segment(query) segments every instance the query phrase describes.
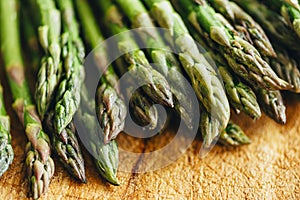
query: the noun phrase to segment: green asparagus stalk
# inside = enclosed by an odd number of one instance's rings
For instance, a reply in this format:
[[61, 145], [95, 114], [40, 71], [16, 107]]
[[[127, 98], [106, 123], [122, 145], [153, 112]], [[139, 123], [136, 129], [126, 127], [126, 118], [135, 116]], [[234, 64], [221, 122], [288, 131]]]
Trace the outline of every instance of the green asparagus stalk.
[[[44, 118], [46, 131], [49, 133], [52, 141], [52, 145], [55, 152], [59, 157], [59, 159], [71, 175], [81, 181], [86, 182], [84, 163], [79, 144], [76, 134], [76, 129], [73, 123], [74, 122], [70, 122], [66, 128], [58, 134], [56, 134], [53, 122], [53, 118], [54, 112], [51, 106], [47, 110], [47, 112], [44, 117], [40, 115], [41, 118]], [[34, 67], [34, 60], [37, 60], [37, 56], [36, 49], [31, 49], [31, 62]], [[28, 31], [32, 28], [33, 24], [28, 22], [24, 28]], [[50, 106], [54, 99], [48, 99], [44, 101]], [[30, 38], [33, 39], [37, 36], [32, 32]], [[38, 75], [37, 79], [40, 80], [41, 76]], [[41, 99], [37, 99], [37, 102], [41, 102]], [[24, 16], [25, 23], [27, 15]], [[42, 96], [36, 96], [36, 98], [40, 98]], [[28, 48], [34, 48], [28, 44], [30, 47]], [[36, 92], [39, 91], [37, 87]], [[56, 86], [52, 87], [56, 89]], [[52, 102], [46, 102], [50, 100]]]
[[60, 60], [61, 52], [60, 38], [61, 32], [61, 16], [60, 11], [56, 9], [54, 0], [35, 0], [36, 7], [38, 8], [40, 15], [40, 20], [38, 30], [40, 46], [41, 45], [45, 54], [42, 59], [40, 67], [38, 71], [38, 79], [37, 79], [35, 96], [37, 108], [39, 114], [42, 120], [43, 119], [48, 110], [51, 102], [54, 97], [54, 93], [60, 79], [61, 64]]
[[3, 89], [0, 83], [0, 177], [8, 170], [9, 166], [12, 162], [14, 157], [14, 154], [13, 149], [11, 143], [10, 124], [10, 120], [9, 117], [6, 112], [3, 95]]
[[113, 185], [119, 185], [116, 175], [118, 166], [118, 150], [117, 141], [113, 140], [106, 144], [104, 144], [104, 140], [103, 135], [100, 131], [100, 128], [97, 122], [96, 118], [93, 114], [95, 110], [95, 102], [91, 101], [92, 99], [84, 85], [81, 91], [81, 105], [78, 110], [76, 120], [78, 120], [76, 124], [82, 133], [86, 133], [84, 137], [85, 137], [85, 141], [83, 141], [87, 149], [91, 151], [92, 156], [99, 173], [103, 177]]
[[[257, 102], [256, 97], [253, 91], [250, 87], [246, 85], [233, 75], [230, 70], [226, 63], [226, 62], [218, 52], [215, 51], [216, 47], [212, 41], [208, 37], [205, 41], [193, 28], [190, 28], [191, 33], [194, 37], [194, 38], [205, 50], [210, 49], [208, 55], [215, 61], [223, 80], [228, 99], [232, 107], [237, 111], [241, 110], [250, 116], [255, 119], [260, 117], [261, 113], [260, 108]], [[218, 136], [220, 133], [220, 137], [218, 138], [218, 142], [224, 145], [231, 146], [237, 146], [242, 144], [246, 144], [249, 141], [241, 129], [235, 125], [230, 122], [225, 129], [219, 120], [211, 116], [206, 112], [202, 112], [199, 125], [202, 135], [204, 139], [204, 149], [209, 148], [206, 144], [206, 139], [212, 143], [210, 135]], [[205, 152], [200, 155], [205, 156]]]
[[68, 0], [57, 0], [56, 2], [62, 14], [62, 26], [63, 32], [61, 40], [62, 40], [62, 65], [63, 71], [62, 78], [57, 91], [55, 104], [53, 112], [53, 118], [52, 120], [55, 134], [54, 139], [54, 144], [65, 165], [73, 175], [83, 182], [86, 181], [85, 177], [84, 162], [76, 136], [76, 130], [73, 128], [72, 121], [75, 114], [78, 109], [80, 102], [80, 93], [81, 87], [84, 77], [83, 61], [85, 54], [85, 50], [81, 39], [79, 35], [79, 28], [76, 20], [72, 1]]
[[143, 2], [149, 7], [152, 16], [159, 24], [162, 28], [167, 28], [172, 39], [173, 44], [176, 48], [179, 54], [179, 57], [182, 65], [191, 80], [194, 89], [199, 99], [205, 107], [206, 111], [218, 118], [224, 125], [224, 129], [230, 118], [230, 114], [229, 103], [221, 82], [215, 70], [207, 61], [204, 56], [198, 49], [196, 44], [187, 29], [181, 17], [174, 10], [170, 2], [163, 0], [144, 0]]
[[107, 143], [111, 140], [117, 137], [118, 134], [123, 130], [127, 111], [125, 104], [121, 98], [117, 86], [118, 78], [112, 66], [110, 65], [107, 70], [103, 69], [108, 62], [107, 60], [108, 56], [104, 48], [97, 48], [95, 47], [105, 40], [100, 31], [97, 27], [97, 24], [92, 13], [91, 9], [85, 0], [76, 0], [76, 6], [78, 13], [82, 26], [85, 37], [86, 42], [90, 45], [92, 49], [95, 49], [93, 53], [95, 59], [96, 64], [103, 73], [100, 79], [99, 87], [97, 91], [97, 111], [98, 117], [101, 127], [104, 132], [104, 143]]
[[50, 155], [50, 143], [49, 138], [42, 128], [41, 122], [36, 112], [36, 110], [31, 100], [28, 84], [25, 78], [24, 67], [20, 47], [19, 29], [18, 14], [16, 8], [16, 1], [12, 0], [2, 0], [0, 4], [1, 14], [1, 48], [6, 71], [14, 102], [13, 107], [24, 127], [26, 135], [29, 141], [26, 146], [26, 159], [25, 164], [32, 196], [36, 199], [42, 195], [47, 189], [54, 172], [54, 163]]
[[[110, 65], [107, 71], [104, 72], [99, 84], [105, 88], [104, 93], [109, 95], [101, 95], [110, 97], [105, 100], [103, 99], [97, 102], [97, 107], [100, 108], [102, 104], [103, 110], [96, 109], [101, 115], [102, 119], [108, 119], [109, 128], [100, 123], [102, 130], [109, 130], [109, 132], [102, 134], [92, 113], [95, 111], [95, 103], [90, 96], [85, 85], [84, 84], [81, 93], [81, 105], [78, 112], [79, 118], [85, 128], [84, 132], [91, 138], [88, 141], [90, 149], [93, 151], [94, 161], [100, 174], [107, 180], [114, 185], [118, 185], [119, 184], [116, 176], [118, 164], [118, 149], [117, 142], [113, 140], [108, 141], [108, 136], [117, 134], [123, 130], [126, 113], [126, 108], [124, 103], [115, 90], [117, 81], [117, 77], [111, 65]], [[75, 3], [77, 11], [85, 37], [85, 41], [89, 44], [91, 48], [95, 48], [103, 39], [103, 38], [94, 18], [91, 9], [86, 0], [77, 0]], [[100, 67], [107, 63], [106, 53], [104, 48], [98, 48], [94, 51], [95, 61], [97, 62], [97, 66]], [[116, 102], [109, 102], [114, 98]], [[116, 129], [111, 129], [112, 126]], [[102, 122], [101, 118], [98, 119]]]
[[242, 77], [255, 87], [260, 87], [268, 89], [289, 89], [291, 86], [286, 82], [279, 78], [269, 65], [263, 59], [255, 47], [243, 39], [230, 32], [227, 27], [222, 24], [213, 8], [209, 6], [205, 0], [200, 0], [196, 2], [189, 0], [176, 0], [180, 6], [181, 10], [200, 34], [205, 35], [205, 34], [209, 35], [211, 39], [215, 41], [224, 56], [235, 73]]
[[282, 96], [280, 92], [281, 91], [276, 90], [274, 91], [270, 91], [262, 89], [258, 89], [256, 92], [256, 93], [258, 100], [259, 103], [264, 112], [273, 119], [277, 122], [281, 124], [285, 124], [286, 122], [286, 108], [284, 104]]
[[230, 71], [226, 65], [221, 65], [217, 64], [218, 66], [219, 71], [221, 75], [225, 85], [225, 89], [227, 93], [228, 98], [232, 106], [232, 107], [236, 109], [237, 112], [242, 111], [251, 117], [251, 118], [256, 119], [260, 118], [261, 114], [260, 108], [257, 101], [256, 96], [252, 89], [247, 85], [246, 85], [233, 75]]
[[[157, 64], [157, 70], [161, 73], [166, 77], [170, 84], [172, 93], [178, 101], [175, 101], [175, 108], [178, 114], [181, 115], [186, 125], [190, 128], [192, 128], [193, 114], [194, 107], [191, 101], [185, 97], [189, 96], [187, 87], [186, 83], [183, 79], [182, 72], [180, 68], [180, 65], [175, 57], [171, 52], [171, 50], [164, 42], [158, 32], [154, 29], [145, 29], [148, 31], [144, 31], [139, 32], [141, 38], [145, 45], [150, 48], [148, 51], [152, 60]], [[154, 28], [155, 26], [149, 14], [143, 4], [138, 0], [116, 0], [115, 2], [121, 7], [123, 12], [129, 19], [131, 23], [131, 28]]]
[[119, 34], [115, 39], [117, 39], [117, 46], [121, 54], [124, 54], [124, 57], [128, 65], [129, 72], [132, 77], [136, 81], [137, 85], [141, 85], [146, 82], [147, 84], [142, 87], [145, 93], [157, 103], [168, 106], [173, 107], [173, 99], [170, 87], [167, 81], [164, 76], [154, 69], [149, 63], [144, 53], [138, 46], [133, 38], [130, 33], [121, 34], [120, 33], [128, 31], [128, 29], [122, 20], [122, 16], [117, 7], [110, 2], [111, 1], [104, 0], [98, 1], [101, 6], [99, 6], [104, 14], [104, 20], [106, 27], [110, 32], [112, 34]]
[[247, 13], [235, 3], [231, 1], [227, 0], [207, 0], [213, 7], [216, 10], [226, 17], [234, 27], [243, 37], [241, 38], [246, 38], [249, 43], [255, 46], [260, 53], [265, 56], [272, 57], [276, 57], [276, 54], [268, 38], [263, 30], [259, 24]]
[[300, 8], [298, 0], [294, 1], [296, 0], [290, 1], [292, 0], [263, 0], [262, 3], [263, 1], [266, 5], [272, 9], [273, 9], [278, 13], [280, 13], [285, 20], [288, 25], [292, 28], [299, 38], [300, 38]]
[[257, 21], [263, 28], [267, 33], [271, 39], [279, 43], [289, 49], [293, 50], [298, 51], [300, 47], [300, 42], [299, 38], [296, 34], [287, 24], [285, 20], [280, 14], [275, 11], [274, 11], [260, 1], [256, 0], [232, 0], [235, 2], [239, 5]]
[[218, 142], [223, 145], [226, 146], [238, 146], [251, 143], [251, 141], [244, 132], [239, 126], [231, 122], [230, 122], [221, 134]]

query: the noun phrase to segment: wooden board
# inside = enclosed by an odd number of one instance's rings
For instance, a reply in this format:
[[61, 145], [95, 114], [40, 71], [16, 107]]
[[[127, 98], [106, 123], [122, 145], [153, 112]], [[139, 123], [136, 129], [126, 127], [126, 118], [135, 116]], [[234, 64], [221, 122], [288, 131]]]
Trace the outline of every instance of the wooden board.
[[[129, 168], [127, 172], [119, 172], [118, 176], [121, 186], [112, 186], [105, 182], [97, 173], [89, 155], [84, 151], [88, 184], [81, 184], [69, 177], [60, 164], [55, 159], [56, 171], [48, 192], [40, 199], [300, 199], [300, 98], [295, 95], [287, 95], [287, 101], [288, 105], [287, 112], [288, 123], [284, 126], [277, 124], [264, 115], [261, 119], [255, 122], [243, 115], [239, 116], [233, 115], [233, 120], [242, 126], [251, 139], [253, 144], [233, 149], [217, 146], [201, 161], [198, 155], [201, 143], [197, 138], [188, 150], [174, 163], [162, 169], [146, 173], [135, 173], [143, 164], [143, 156], [131, 162], [133, 168]], [[9, 112], [12, 117], [12, 128], [13, 146], [15, 153], [15, 159], [8, 172], [3, 175], [0, 180], [0, 199], [23, 199], [27, 197], [28, 188], [24, 168], [24, 150], [26, 139], [17, 119], [10, 108]], [[157, 138], [144, 142], [122, 134], [119, 138], [119, 145], [126, 150], [137, 152], [143, 152], [155, 149], [158, 143], [172, 139], [173, 135], [167, 132]], [[8, 106], [11, 100], [7, 97]]]

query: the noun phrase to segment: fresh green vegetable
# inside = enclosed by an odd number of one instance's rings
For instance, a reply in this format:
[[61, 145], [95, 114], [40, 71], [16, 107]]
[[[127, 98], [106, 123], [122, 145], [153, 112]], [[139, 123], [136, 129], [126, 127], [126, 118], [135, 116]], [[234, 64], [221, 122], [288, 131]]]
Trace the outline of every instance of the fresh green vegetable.
[[[116, 89], [117, 80], [118, 78], [111, 64], [106, 71], [105, 70], [99, 82], [98, 93], [97, 110], [99, 119], [101, 128], [103, 130], [104, 136], [100, 131], [96, 123], [96, 118], [92, 116], [95, 109], [95, 104], [89, 94], [84, 84], [81, 93], [82, 104], [79, 109], [80, 120], [82, 120], [86, 130], [87, 134], [90, 137], [89, 142], [89, 148], [93, 150], [92, 154], [98, 157], [94, 157], [94, 161], [100, 174], [111, 183], [115, 185], [119, 184], [116, 177], [118, 162], [118, 151], [117, 142], [113, 138], [123, 130], [127, 111], [125, 104], [119, 95]], [[93, 54], [97, 65], [100, 68], [107, 63], [107, 56], [105, 48], [96, 48], [104, 39], [97, 25], [91, 10], [86, 0], [77, 0], [75, 2], [78, 14], [82, 27], [86, 43], [90, 45], [94, 50]]]
[[20, 120], [24, 127], [26, 135], [29, 141], [26, 146], [26, 159], [25, 164], [31, 192], [34, 199], [36, 199], [42, 195], [47, 189], [54, 172], [54, 163], [51, 157], [50, 142], [48, 135], [43, 131], [41, 122], [36, 112], [35, 106], [32, 103], [27, 81], [25, 77], [23, 60], [21, 54], [21, 50], [19, 34], [19, 21], [17, 9], [17, 2], [14, 0], [2, 0], [0, 4], [1, 28], [1, 47], [3, 58], [5, 65], [5, 69], [8, 80], [13, 98], [13, 107]]
[[278, 74], [278, 76], [293, 86], [293, 87], [289, 89], [291, 91], [296, 93], [300, 93], [300, 76], [299, 65], [296, 60], [291, 57], [286, 50], [275, 46], [275, 49], [277, 56], [276, 58], [265, 58], [266, 61], [270, 63], [270, 65], [274, 71]]
[[117, 141], [113, 140], [106, 144], [104, 142], [103, 134], [101, 131], [96, 118], [93, 114], [95, 111], [95, 103], [92, 99], [84, 85], [81, 91], [82, 100], [77, 115], [78, 115], [77, 120], [79, 120], [76, 124], [80, 124], [81, 132], [85, 134], [84, 136], [85, 140], [84, 144], [86, 145], [85, 147], [89, 150], [93, 157], [93, 159], [100, 175], [112, 184], [115, 185], [119, 185], [116, 175], [119, 161], [118, 156], [118, 150]]
[[[125, 98], [129, 104], [129, 110], [130, 116], [133, 120], [136, 123], [141, 126], [148, 126], [149, 130], [153, 130], [157, 128], [158, 122], [158, 112], [155, 106], [153, 106], [154, 102], [145, 94], [141, 88], [137, 88], [134, 92], [132, 86], [134, 84], [132, 79], [125, 79], [126, 83], [125, 84], [129, 86], [125, 88], [124, 87]], [[120, 74], [120, 77], [126, 73], [128, 71], [122, 66], [126, 65], [124, 59], [121, 58], [116, 60], [115, 65], [117, 69], [117, 70]]]
[[233, 32], [236, 30], [241, 37], [247, 41], [255, 46], [261, 54], [263, 58], [271, 67], [277, 75], [288, 83], [294, 87], [288, 89], [294, 92], [299, 92], [300, 75], [299, 70], [295, 61], [288, 55], [286, 51], [278, 47], [274, 50], [268, 39], [266, 35], [258, 23], [250, 16], [237, 5], [233, 2], [226, 0], [209, 0], [212, 4], [216, 10], [220, 11], [231, 23], [232, 26], [234, 26], [235, 30], [230, 30]]

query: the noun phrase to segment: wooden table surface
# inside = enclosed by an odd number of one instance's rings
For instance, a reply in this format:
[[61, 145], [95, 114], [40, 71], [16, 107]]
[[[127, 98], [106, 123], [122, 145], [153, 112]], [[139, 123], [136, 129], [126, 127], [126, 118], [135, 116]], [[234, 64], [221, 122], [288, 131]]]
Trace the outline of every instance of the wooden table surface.
[[[177, 161], [166, 167], [155, 171], [144, 173], [134, 173], [143, 165], [143, 156], [131, 161], [133, 167], [126, 172], [119, 171], [118, 176], [121, 186], [111, 186], [98, 175], [89, 155], [85, 152], [87, 184], [81, 184], [69, 177], [59, 162], [55, 159], [56, 170], [48, 191], [41, 199], [300, 199], [300, 96], [294, 95], [286, 95], [288, 123], [284, 126], [277, 124], [264, 115], [258, 121], [254, 121], [243, 115], [237, 116], [233, 114], [232, 119], [242, 127], [252, 140], [252, 144], [232, 149], [216, 146], [204, 159], [200, 159], [198, 155], [201, 143], [197, 137], [191, 146]], [[28, 190], [24, 167], [24, 151], [26, 140], [23, 130], [11, 109], [9, 105], [11, 100], [6, 91], [6, 101], [12, 121], [12, 130], [13, 146], [15, 153], [15, 159], [9, 170], [0, 179], [0, 199], [26, 199]], [[163, 134], [146, 141], [133, 138], [123, 134], [118, 138], [119, 145], [126, 150], [136, 152], [144, 152], [153, 150], [164, 141], [172, 140], [173, 134], [167, 131]], [[155, 160], [151, 161], [155, 164]]]

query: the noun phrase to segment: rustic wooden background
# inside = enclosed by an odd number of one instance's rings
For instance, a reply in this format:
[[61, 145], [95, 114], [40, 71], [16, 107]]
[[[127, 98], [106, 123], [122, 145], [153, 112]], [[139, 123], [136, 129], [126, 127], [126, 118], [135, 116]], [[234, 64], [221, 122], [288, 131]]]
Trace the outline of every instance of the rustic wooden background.
[[[118, 177], [121, 185], [117, 187], [109, 185], [97, 173], [89, 155], [85, 152], [87, 184], [81, 184], [69, 177], [57, 160], [55, 162], [57, 168], [49, 190], [41, 199], [300, 199], [300, 115], [300, 96], [288, 94], [286, 95], [288, 123], [284, 126], [277, 124], [264, 115], [259, 120], [255, 122], [243, 115], [237, 116], [233, 114], [232, 119], [242, 127], [249, 136], [252, 141], [251, 145], [230, 149], [217, 145], [202, 161], [198, 156], [201, 143], [197, 137], [191, 147], [174, 163], [162, 169], [146, 173], [135, 173], [143, 163], [143, 157], [131, 162], [134, 167], [130, 169], [131, 173], [119, 172]], [[24, 133], [10, 106], [11, 100], [6, 82], [2, 81], [6, 91], [6, 102], [12, 121], [12, 130], [13, 146], [15, 153], [15, 159], [9, 170], [0, 179], [0, 199], [23, 199], [27, 197], [27, 181], [25, 177], [24, 162], [24, 151], [26, 140]], [[138, 152], [150, 151], [162, 142], [172, 139], [173, 134], [167, 131], [165, 133], [146, 142], [140, 139], [135, 139], [123, 134], [118, 139], [119, 145], [127, 150]], [[1, 76], [3, 80], [3, 70], [0, 70]]]

